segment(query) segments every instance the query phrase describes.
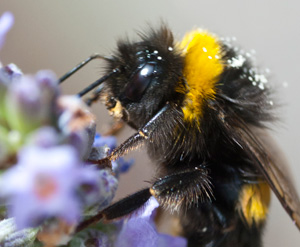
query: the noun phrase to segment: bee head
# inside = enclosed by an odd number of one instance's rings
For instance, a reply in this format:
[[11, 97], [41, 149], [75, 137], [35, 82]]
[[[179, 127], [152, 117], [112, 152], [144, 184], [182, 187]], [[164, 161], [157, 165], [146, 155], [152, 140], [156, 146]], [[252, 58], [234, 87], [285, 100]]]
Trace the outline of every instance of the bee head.
[[167, 101], [177, 101], [181, 99], [175, 89], [182, 79], [183, 58], [174, 46], [175, 46], [172, 33], [164, 26], [157, 30], [152, 29], [146, 34], [140, 34], [141, 41], [137, 42], [122, 41], [118, 42], [117, 50], [113, 56], [108, 62], [107, 73], [117, 69], [119, 73], [116, 73], [105, 82], [104, 87], [105, 102], [108, 109], [115, 117], [121, 118], [130, 124], [133, 128], [139, 128], [149, 120]]

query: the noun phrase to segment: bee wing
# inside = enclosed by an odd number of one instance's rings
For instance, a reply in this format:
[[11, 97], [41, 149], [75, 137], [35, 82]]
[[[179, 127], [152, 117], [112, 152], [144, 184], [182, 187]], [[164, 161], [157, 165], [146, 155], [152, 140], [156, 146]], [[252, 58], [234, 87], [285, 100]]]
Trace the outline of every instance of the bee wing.
[[270, 138], [259, 139], [257, 136], [262, 137], [261, 133], [256, 135], [255, 132], [256, 130], [251, 129], [245, 124], [240, 120], [235, 132], [236, 134], [234, 142], [238, 141], [241, 146], [252, 158], [255, 164], [260, 171], [279, 200], [300, 231], [300, 201], [297, 193], [292, 181], [291, 177], [288, 172], [286, 163], [278, 155], [277, 149], [274, 144], [270, 142]]

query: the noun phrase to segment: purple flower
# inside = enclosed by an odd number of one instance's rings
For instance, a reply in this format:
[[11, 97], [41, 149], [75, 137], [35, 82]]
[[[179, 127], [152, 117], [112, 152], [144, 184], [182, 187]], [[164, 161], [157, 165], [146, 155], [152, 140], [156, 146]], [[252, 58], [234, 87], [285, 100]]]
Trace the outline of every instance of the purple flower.
[[155, 198], [151, 197], [148, 201], [144, 209], [140, 210], [124, 223], [116, 242], [116, 247], [129, 247], [133, 246], [154, 247], [183, 247], [187, 246], [187, 242], [185, 238], [179, 237], [175, 237], [164, 234], [161, 234], [157, 232], [154, 222], [154, 216], [155, 210], [159, 205]]
[[57, 217], [64, 220], [70, 225], [75, 223], [79, 220], [81, 209], [81, 203], [76, 193], [82, 183], [96, 183], [97, 177], [92, 169], [82, 166], [77, 153], [73, 147], [69, 145], [63, 145], [49, 148], [43, 148], [35, 146], [30, 146], [21, 150], [18, 155], [18, 161], [17, 165], [10, 169], [1, 177], [0, 184], [0, 196], [7, 198], [9, 216], [15, 217], [17, 227], [20, 228], [30, 227], [39, 225], [45, 219], [53, 217]]
[[0, 49], [1, 49], [5, 41], [6, 34], [10, 29], [12, 26], [14, 22], [14, 18], [12, 14], [9, 12], [5, 12], [0, 18]]

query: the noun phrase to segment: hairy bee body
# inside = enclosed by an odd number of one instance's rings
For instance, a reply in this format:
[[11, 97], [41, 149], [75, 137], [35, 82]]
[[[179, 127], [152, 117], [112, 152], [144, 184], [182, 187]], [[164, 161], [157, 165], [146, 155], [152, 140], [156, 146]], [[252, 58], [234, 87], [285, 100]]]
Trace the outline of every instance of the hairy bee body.
[[[265, 77], [253, 68], [247, 56], [240, 53], [227, 42], [203, 30], [196, 30], [186, 35], [181, 42], [176, 43], [170, 30], [164, 26], [157, 30], [152, 30], [146, 35], [141, 35], [141, 42], [120, 41], [116, 52], [108, 64], [107, 69], [108, 73], [117, 68], [120, 72], [106, 81], [101, 96], [110, 112], [116, 117], [122, 119], [137, 131], [148, 124], [164, 106], [168, 105], [170, 110], [166, 111], [153, 125], [151, 134], [145, 140], [150, 158], [157, 164], [159, 179], [153, 183], [150, 191], [163, 207], [179, 213], [184, 236], [188, 238], [190, 246], [261, 246], [261, 236], [267, 215], [270, 198], [270, 187], [279, 193], [275, 194], [281, 199], [282, 194], [274, 182], [274, 177], [268, 177], [268, 168], [264, 167], [271, 157], [265, 158], [264, 142], [254, 129], [264, 129], [266, 125], [274, 119], [272, 94]], [[141, 135], [147, 134], [140, 131]]]

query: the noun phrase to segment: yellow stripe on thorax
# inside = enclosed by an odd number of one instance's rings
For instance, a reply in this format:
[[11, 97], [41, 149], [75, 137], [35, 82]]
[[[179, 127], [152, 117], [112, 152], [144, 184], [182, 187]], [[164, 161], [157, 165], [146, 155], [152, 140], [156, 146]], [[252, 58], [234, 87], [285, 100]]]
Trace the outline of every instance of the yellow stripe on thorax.
[[[184, 119], [190, 122], [198, 121], [202, 114], [203, 102], [206, 100], [215, 98], [215, 87], [220, 75], [223, 71], [224, 67], [222, 63], [222, 51], [217, 39], [215, 36], [205, 31], [197, 30], [189, 33], [184, 37], [179, 46], [183, 51], [183, 54], [185, 58], [183, 74], [187, 84], [188, 92], [187, 90], [185, 101], [182, 109], [184, 114]], [[177, 91], [182, 91], [182, 89], [178, 87]]]
[[243, 216], [249, 226], [250, 226], [254, 223], [259, 224], [265, 221], [267, 216], [269, 207], [270, 199], [270, 189], [267, 183], [263, 182], [257, 184], [248, 184], [243, 186], [240, 195], [238, 205], [238, 209]]

